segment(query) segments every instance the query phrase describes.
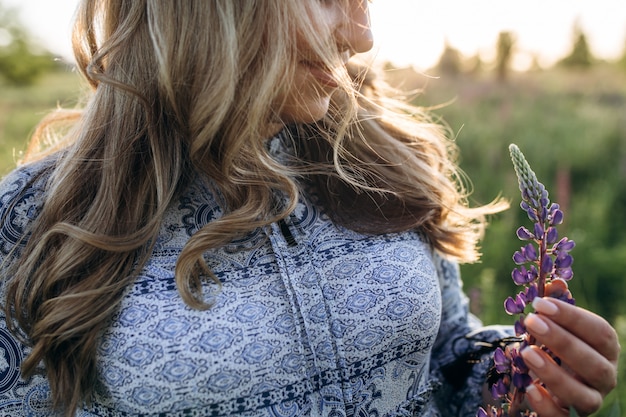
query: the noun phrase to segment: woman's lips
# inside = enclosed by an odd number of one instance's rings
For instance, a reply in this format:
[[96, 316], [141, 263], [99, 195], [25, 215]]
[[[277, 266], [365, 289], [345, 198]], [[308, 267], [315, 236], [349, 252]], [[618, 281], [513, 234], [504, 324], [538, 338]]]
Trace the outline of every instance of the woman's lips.
[[337, 88], [339, 85], [332, 73], [324, 64], [316, 62], [310, 61], [303, 61], [302, 63], [308, 68], [311, 73], [321, 85], [333, 88]]

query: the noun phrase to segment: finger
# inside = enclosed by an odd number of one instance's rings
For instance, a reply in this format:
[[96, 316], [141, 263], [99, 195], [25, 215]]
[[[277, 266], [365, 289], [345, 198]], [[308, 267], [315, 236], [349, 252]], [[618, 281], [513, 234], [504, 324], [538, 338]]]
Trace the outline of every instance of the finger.
[[620, 349], [617, 332], [613, 328], [604, 318], [589, 311], [562, 301], [548, 297], [542, 298], [538, 297], [533, 300], [533, 306], [537, 312], [548, 317], [553, 321], [589, 345], [612, 363], [617, 364], [619, 357]]
[[[532, 392], [528, 395], [531, 400], [535, 394], [535, 401], [545, 403], [543, 407], [556, 408], [561, 409], [563, 404], [568, 407], [573, 406], [581, 415], [588, 415], [598, 410], [602, 404], [603, 398], [601, 393], [569, 375], [566, 370], [554, 362], [547, 353], [536, 346], [532, 346], [523, 350], [521, 353], [525, 363], [545, 386], [547, 388], [546, 392], [550, 398], [550, 401], [546, 401], [545, 395], [540, 396]], [[535, 386], [538, 390], [540, 387]]]
[[[565, 369], [554, 362], [548, 354], [536, 346], [531, 346], [524, 349], [521, 353], [525, 363], [528, 367], [545, 386], [545, 388], [535, 384], [531, 387], [527, 387], [528, 400], [539, 415], [550, 415], [558, 410], [566, 410], [571, 406], [575, 408], [580, 415], [588, 415], [598, 410], [602, 404], [603, 398], [601, 393], [569, 375]], [[537, 409], [538, 405], [545, 410], [544, 414]]]
[[541, 416], [569, 416], [569, 412], [557, 404], [553, 399], [549, 392], [545, 388], [538, 384], [533, 383], [526, 388], [526, 399], [534, 412]]
[[[528, 332], [534, 336], [538, 345], [544, 345], [553, 353], [582, 381], [594, 389], [605, 395], [615, 387], [617, 382], [617, 374], [616, 365], [610, 361], [589, 345], [548, 318], [531, 313], [526, 318], [524, 322]], [[569, 379], [573, 378], [568, 374]]]

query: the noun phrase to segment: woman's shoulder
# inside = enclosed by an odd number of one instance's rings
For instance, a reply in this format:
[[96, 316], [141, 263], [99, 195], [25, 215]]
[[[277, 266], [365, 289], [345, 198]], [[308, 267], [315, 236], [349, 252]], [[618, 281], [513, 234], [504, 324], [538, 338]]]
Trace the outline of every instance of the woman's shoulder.
[[55, 163], [53, 158], [47, 158], [20, 166], [9, 173], [0, 182], [0, 255], [6, 255], [17, 243], [21, 241], [27, 231], [28, 226], [37, 215], [42, 207], [46, 190], [46, 185]]
[[18, 166], [0, 179], [0, 188], [2, 191], [3, 196], [7, 190], [16, 188], [21, 189], [29, 186], [30, 185], [36, 185], [33, 181], [37, 182], [45, 177], [46, 181], [52, 170], [56, 165], [58, 158], [54, 156], [51, 156], [24, 164]]
[[56, 158], [49, 157], [19, 166], [5, 176], [0, 181], [0, 212], [4, 213], [7, 208], [14, 204], [16, 199], [24, 199], [27, 195], [31, 198], [35, 195], [41, 195], [45, 190], [45, 186], [52, 171], [55, 165]]

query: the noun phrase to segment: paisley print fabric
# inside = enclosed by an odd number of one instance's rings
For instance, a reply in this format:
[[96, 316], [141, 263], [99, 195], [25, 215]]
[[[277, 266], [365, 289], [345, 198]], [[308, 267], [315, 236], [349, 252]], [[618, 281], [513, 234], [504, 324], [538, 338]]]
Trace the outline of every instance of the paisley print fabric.
[[[464, 335], [480, 326], [468, 313], [456, 266], [438, 257], [419, 233], [409, 233], [366, 236], [334, 225], [316, 204], [314, 196], [304, 193], [295, 211], [286, 219], [206, 254], [206, 260], [222, 285], [206, 284], [203, 292], [214, 305], [209, 311], [192, 310], [182, 302], [174, 283], [174, 269], [178, 253], [193, 233], [222, 214], [210, 182], [198, 178], [169, 210], [150, 261], [124, 296], [119, 309], [108, 325], [98, 349], [99, 380], [92, 404], [76, 411], [78, 416], [229, 416], [262, 417], [329, 416], [406, 416], [475, 415], [488, 362], [483, 361], [461, 376], [464, 382], [453, 387], [448, 380], [455, 363], [474, 346]], [[0, 253], [4, 261], [17, 255], [28, 224], [36, 217], [46, 192], [46, 175], [31, 181], [50, 161], [13, 171], [0, 185], [0, 215], [4, 220], [0, 233]], [[52, 416], [48, 403], [49, 390], [44, 371], [26, 381], [21, 378], [18, 367], [29, 350], [7, 331], [3, 316], [0, 323], [0, 416]], [[503, 329], [488, 329], [478, 337], [491, 340], [501, 336]], [[12, 278], [3, 273], [3, 283]]]

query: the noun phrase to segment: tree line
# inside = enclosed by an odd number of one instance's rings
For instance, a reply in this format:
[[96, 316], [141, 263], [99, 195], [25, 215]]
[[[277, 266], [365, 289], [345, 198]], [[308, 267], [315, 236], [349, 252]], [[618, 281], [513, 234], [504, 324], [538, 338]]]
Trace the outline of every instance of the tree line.
[[[573, 42], [570, 51], [556, 63], [556, 66], [571, 69], [588, 69], [600, 61], [594, 55], [588, 42], [588, 38], [578, 20], [573, 24], [572, 35]], [[485, 64], [478, 54], [472, 57], [467, 58], [457, 49], [447, 42], [435, 68], [439, 73], [449, 76], [455, 76], [480, 72], [484, 69]], [[513, 60], [516, 53], [517, 39], [515, 33], [510, 31], [501, 31], [498, 36], [495, 46], [496, 56], [493, 66], [498, 80], [506, 82], [513, 68]], [[624, 50], [617, 64], [626, 70], [626, 42]], [[530, 69], [541, 69], [535, 56]]]
[[19, 86], [31, 85], [45, 73], [63, 68], [62, 63], [50, 52], [44, 48], [38, 43], [20, 20], [16, 9], [5, 7], [0, 1], [0, 76], [6, 83]]
[[[0, 78], [13, 85], [29, 85], [35, 82], [39, 77], [47, 72], [57, 70], [64, 67], [62, 62], [35, 41], [27, 29], [20, 20], [17, 10], [3, 6], [0, 0]], [[472, 57], [466, 58], [453, 46], [447, 42], [435, 68], [440, 74], [456, 76], [463, 74], [470, 74], [483, 71], [486, 65], [478, 54]], [[588, 43], [587, 38], [579, 22], [575, 22], [573, 30], [573, 43], [570, 52], [556, 64], [568, 68], [589, 68], [599, 61], [594, 56]], [[512, 70], [512, 64], [516, 51], [516, 34], [507, 30], [499, 33], [496, 43], [495, 73], [500, 81], [506, 81]], [[626, 43], [624, 52], [618, 63], [626, 70]], [[539, 64], [535, 62], [532, 67], [539, 68]]]

